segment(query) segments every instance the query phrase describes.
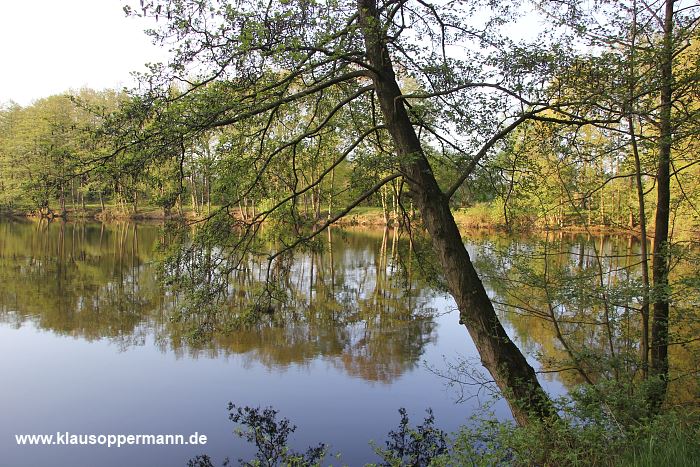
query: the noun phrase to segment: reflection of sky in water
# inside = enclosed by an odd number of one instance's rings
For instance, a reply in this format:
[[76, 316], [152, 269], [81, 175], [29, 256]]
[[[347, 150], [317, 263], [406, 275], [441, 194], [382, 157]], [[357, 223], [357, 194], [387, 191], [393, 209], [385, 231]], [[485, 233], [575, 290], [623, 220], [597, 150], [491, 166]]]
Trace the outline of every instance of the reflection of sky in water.
[[[272, 369], [246, 358], [245, 354], [214, 358], [176, 358], [172, 352], [160, 352], [149, 337], [143, 346], [131, 346], [124, 351], [104, 340], [89, 342], [40, 330], [31, 324], [18, 329], [0, 325], [0, 352], [4, 356], [0, 368], [5, 383], [0, 390], [0, 409], [4, 417], [0, 432], [0, 443], [6, 465], [136, 466], [183, 465], [188, 458], [205, 451], [219, 460], [229, 454], [232, 458], [252, 456], [250, 448], [232, 435], [233, 424], [227, 420], [226, 404], [231, 400], [239, 404], [273, 406], [300, 427], [292, 442], [298, 447], [321, 441], [331, 443], [334, 451], [340, 451], [351, 466], [374, 458], [367, 443], [371, 438], [382, 443], [386, 433], [398, 424], [398, 407], [406, 407], [414, 423], [422, 419], [426, 407], [433, 407], [439, 426], [452, 431], [465, 421], [475, 400], [455, 407], [452, 394], [439, 379], [420, 364], [389, 384], [369, 382], [353, 376], [321, 356], [310, 362]], [[15, 446], [13, 435], [19, 433], [51, 433], [68, 430], [73, 433], [205, 433], [210, 440], [205, 449], [172, 446], [107, 448], [62, 446], [50, 447]], [[457, 318], [452, 314], [438, 318], [438, 344], [428, 344], [421, 359], [442, 366], [442, 356], [470, 353], [472, 349], [465, 345], [465, 330], [452, 322]], [[500, 413], [505, 415], [505, 406], [499, 406]]]
[[[343, 461], [351, 465], [377, 460], [367, 442], [372, 439], [383, 445], [386, 433], [399, 423], [398, 407], [407, 407], [412, 423], [421, 423], [426, 407], [433, 407], [438, 426], [451, 432], [464, 423], [479, 401], [471, 400], [455, 407], [453, 391], [445, 387], [443, 381], [425, 368], [423, 361], [443, 369], [445, 356], [450, 361], [460, 354], [479, 362], [464, 327], [458, 325], [456, 312], [438, 315], [417, 356], [393, 369], [390, 378], [373, 378], [371, 355], [351, 349], [325, 355], [322, 348], [308, 357], [276, 365], [264, 363], [265, 351], [253, 346], [245, 352], [177, 352], [154, 336], [152, 328], [137, 317], [133, 326], [105, 332], [109, 338], [89, 334], [85, 320], [58, 325], [53, 317], [42, 317], [38, 307], [31, 318], [7, 315], [14, 307], [6, 300], [1, 309], [7, 313], [0, 328], [0, 373], [4, 382], [0, 388], [0, 447], [5, 465], [137, 466], [185, 465], [187, 459], [206, 452], [219, 463], [225, 456], [251, 458], [252, 450], [231, 434], [234, 426], [227, 418], [226, 404], [230, 401], [240, 405], [272, 405], [299, 427], [291, 442], [297, 450], [321, 441], [332, 444], [332, 452], [343, 452]], [[15, 446], [14, 434], [51, 434], [59, 430], [74, 433], [116, 434], [205, 433], [210, 441], [205, 447], [171, 446], [132, 446], [119, 448], [58, 446]], [[358, 284], [375, 280], [373, 252], [379, 247], [370, 240], [355, 239], [343, 252], [337, 251], [335, 265], [344, 265], [343, 279], [348, 289], [357, 289], [362, 300], [372, 293]], [[86, 241], [93, 247], [94, 261], [110, 262], [106, 278], [123, 278], [125, 273], [143, 277], [143, 261], [117, 255], [109, 249], [101, 254], [95, 243], [100, 238], [103, 244], [118, 245], [117, 232], [99, 233], [99, 228], [93, 228]], [[421, 294], [424, 306], [443, 312], [454, 308], [452, 301], [439, 295]], [[362, 324], [348, 325], [350, 347], [357, 347]], [[154, 239], [145, 238], [135, 251], [147, 249]], [[504, 418], [508, 411], [502, 402], [495, 409]], [[0, 242], [0, 252], [5, 259], [10, 247]], [[547, 384], [554, 393], [563, 391], [559, 383]], [[127, 282], [132, 293], [139, 289], [131, 277]], [[128, 308], [134, 297], [116, 308]], [[309, 264], [293, 266], [308, 272]], [[119, 266], [130, 261], [132, 266], [124, 269]], [[284, 344], [280, 341], [278, 351], [285, 352]], [[89, 284], [74, 284], [89, 290]], [[33, 246], [41, 235], [32, 237]], [[81, 261], [76, 254], [71, 261]], [[51, 256], [52, 248], [44, 245]]]

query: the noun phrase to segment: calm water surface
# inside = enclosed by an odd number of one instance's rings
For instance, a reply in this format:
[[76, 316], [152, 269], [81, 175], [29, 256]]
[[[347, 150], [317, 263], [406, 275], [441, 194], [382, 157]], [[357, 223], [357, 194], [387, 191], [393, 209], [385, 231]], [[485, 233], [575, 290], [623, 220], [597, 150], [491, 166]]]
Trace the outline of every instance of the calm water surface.
[[[198, 454], [207, 453], [219, 464], [225, 457], [250, 459], [253, 450], [234, 435], [225, 405], [230, 401], [240, 405], [273, 406], [299, 426], [291, 442], [297, 450], [322, 441], [331, 444], [331, 452], [342, 452], [342, 463], [357, 465], [378, 460], [367, 441], [383, 443], [387, 432], [399, 423], [398, 408], [405, 407], [414, 423], [421, 422], [426, 408], [432, 407], [439, 427], [451, 432], [464, 423], [487, 394], [456, 404], [457, 393], [427, 367], [442, 370], [458, 356], [479, 360], [449, 297], [426, 286], [397, 266], [393, 232], [334, 232], [327, 240], [331, 245], [321, 253], [300, 253], [294, 256], [289, 284], [298, 313], [285, 322], [193, 340], [171, 317], [176, 301], [162, 290], [156, 278], [154, 250], [160, 235], [158, 226], [129, 224], [74, 224], [1, 221], [0, 226], [0, 385], [0, 440], [1, 464], [12, 466], [179, 466]], [[14, 434], [49, 434], [66, 431], [77, 434], [206, 434], [206, 446], [17, 446]], [[560, 394], [564, 386], [550, 375], [544, 382], [550, 391]], [[500, 402], [495, 412], [506, 419], [508, 409]], [[472, 254], [478, 255], [482, 241], [470, 243]], [[520, 342], [533, 351], [538, 345]], [[524, 335], [511, 326], [510, 334]]]

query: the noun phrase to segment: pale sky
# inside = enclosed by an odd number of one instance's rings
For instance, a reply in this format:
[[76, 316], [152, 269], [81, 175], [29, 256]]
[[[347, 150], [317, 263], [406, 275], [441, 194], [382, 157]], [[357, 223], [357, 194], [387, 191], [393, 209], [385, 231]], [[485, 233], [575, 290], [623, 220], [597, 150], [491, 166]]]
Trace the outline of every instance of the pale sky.
[[134, 84], [130, 75], [130, 71], [143, 71], [145, 62], [165, 61], [165, 52], [154, 46], [142, 31], [148, 26], [144, 20], [136, 18], [126, 18], [122, 8], [126, 0], [0, 0], [0, 104], [12, 100], [23, 106], [30, 104], [33, 100], [73, 89], [88, 87], [96, 89], [117, 88]]
[[[143, 71], [145, 62], [167, 61], [167, 51], [154, 46], [142, 30], [154, 24], [138, 18], [126, 18], [122, 7], [129, 0], [0, 0], [0, 105], [12, 101], [24, 106], [39, 98], [87, 87], [99, 90], [107, 88], [118, 89], [135, 84], [130, 75], [131, 71]], [[537, 28], [516, 27], [511, 32], [521, 35], [526, 31], [532, 34]]]

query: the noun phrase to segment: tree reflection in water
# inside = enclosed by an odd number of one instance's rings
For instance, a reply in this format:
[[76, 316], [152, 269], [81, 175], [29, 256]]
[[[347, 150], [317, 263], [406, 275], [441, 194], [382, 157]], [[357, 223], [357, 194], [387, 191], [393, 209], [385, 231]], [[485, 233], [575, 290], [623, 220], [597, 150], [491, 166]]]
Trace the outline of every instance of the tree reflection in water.
[[[413, 245], [400, 237], [396, 230], [328, 231], [322, 242], [307, 250], [286, 254], [276, 265], [273, 277], [277, 294], [286, 297], [250, 320], [250, 312], [265, 282], [267, 262], [264, 257], [249, 257], [227, 278], [222, 309], [183, 314], [184, 295], [162, 285], [157, 278], [158, 245], [167, 239], [157, 225], [125, 223], [101, 224], [2, 221], [0, 225], [0, 321], [19, 327], [28, 320], [40, 328], [88, 340], [108, 339], [122, 348], [144, 344], [152, 335], [160, 349], [191, 358], [236, 355], [250, 363], [259, 362], [272, 369], [305, 364], [320, 359], [363, 380], [389, 383], [419, 365], [426, 346], [437, 341], [435, 316], [444, 310], [434, 309], [438, 292], [417, 275], [412, 261]], [[632, 236], [602, 237], [553, 235], [524, 239], [489, 234], [468, 241], [486, 285], [525, 350], [538, 356], [543, 372], [565, 370], [559, 375], [569, 388], [584, 381], [635, 381], [640, 375], [639, 244]], [[698, 329], [697, 313], [692, 310], [699, 294], [693, 258], [676, 261], [672, 278], [679, 286], [671, 325], [676, 344], [670, 349], [674, 384], [670, 385], [671, 398], [688, 399], [697, 391]]]
[[[162, 285], [156, 278], [157, 244], [164, 239], [157, 225], [126, 223], [103, 224], [28, 222], [0, 222], [0, 320], [18, 326], [29, 320], [40, 328], [89, 340], [108, 339], [123, 348], [144, 343], [151, 334], [162, 350], [192, 357], [240, 354], [248, 361], [257, 361], [271, 368], [307, 364], [318, 357], [354, 376], [368, 380], [388, 383], [418, 365], [426, 344], [436, 341], [434, 314], [430, 304], [434, 292], [402, 274], [398, 267], [398, 236], [393, 232], [327, 234], [325, 248], [287, 255], [276, 277], [286, 294], [286, 301], [251, 323], [234, 319], [247, 310], [262, 285], [264, 263], [253, 258], [228, 279], [231, 285], [225, 312], [179, 320], [178, 308], [183, 298]], [[200, 329], [203, 322], [207, 324], [205, 333]]]
[[[623, 235], [610, 236], [570, 235], [551, 233], [527, 240], [492, 237], [482, 245], [478, 266], [501, 311], [529, 352], [537, 355], [543, 371], [557, 373], [569, 389], [579, 384], [618, 383], [627, 387], [640, 386], [644, 377], [643, 366], [641, 303], [643, 290], [640, 266], [641, 245], [635, 237]], [[697, 253], [691, 246], [674, 251], [675, 261], [671, 279], [679, 293], [674, 294], [671, 326], [672, 344], [670, 351], [672, 382], [669, 388], [669, 401], [679, 402], [693, 400], [698, 389], [698, 365], [700, 354], [697, 337], [700, 327], [696, 304], [700, 295], [698, 286], [689, 286], [697, 275], [693, 266]]]

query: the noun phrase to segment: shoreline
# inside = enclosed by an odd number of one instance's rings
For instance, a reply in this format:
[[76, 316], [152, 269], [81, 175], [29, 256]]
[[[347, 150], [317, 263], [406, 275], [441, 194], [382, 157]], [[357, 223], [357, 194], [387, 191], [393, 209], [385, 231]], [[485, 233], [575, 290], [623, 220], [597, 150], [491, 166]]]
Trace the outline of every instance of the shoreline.
[[[103, 211], [99, 208], [75, 209], [67, 209], [64, 216], [41, 216], [34, 212], [0, 211], [0, 219], [24, 219], [71, 222], [162, 222], [173, 220], [198, 221], [205, 218], [207, 214], [196, 214], [190, 210], [184, 210], [182, 216], [178, 214], [167, 216], [160, 209], [146, 206], [142, 211], [126, 213], [113, 210]], [[452, 211], [457, 225], [461, 230], [470, 231], [487, 231], [497, 233], [519, 235], [530, 233], [554, 233], [577, 234], [606, 235], [628, 235], [637, 237], [642, 236], [639, 229], [625, 226], [605, 225], [580, 225], [544, 226], [533, 223], [527, 228], [514, 228], [509, 231], [503, 223], [490, 224], [475, 216], [471, 216], [459, 210]], [[388, 224], [384, 219], [381, 208], [372, 208], [362, 207], [350, 212], [332, 225], [339, 227], [348, 228], [358, 227], [385, 228], [393, 229], [396, 224], [395, 219], [390, 219]], [[697, 236], [696, 231], [687, 231], [692, 236]], [[653, 224], [648, 230], [653, 233]], [[318, 222], [324, 222], [323, 218]]]

